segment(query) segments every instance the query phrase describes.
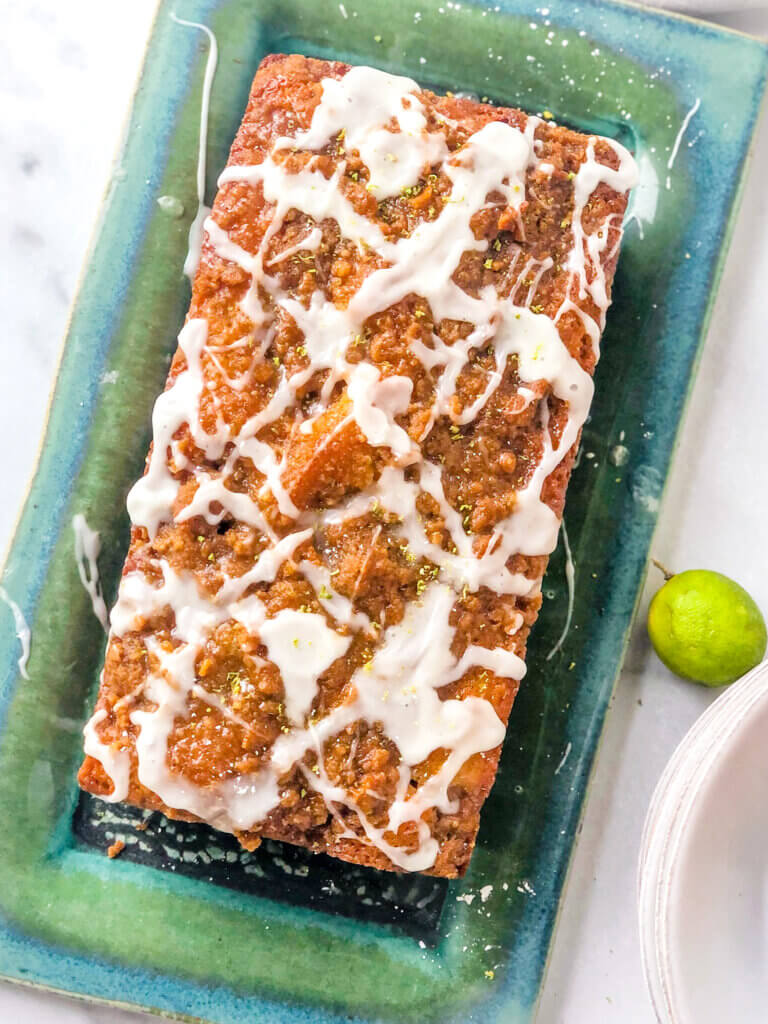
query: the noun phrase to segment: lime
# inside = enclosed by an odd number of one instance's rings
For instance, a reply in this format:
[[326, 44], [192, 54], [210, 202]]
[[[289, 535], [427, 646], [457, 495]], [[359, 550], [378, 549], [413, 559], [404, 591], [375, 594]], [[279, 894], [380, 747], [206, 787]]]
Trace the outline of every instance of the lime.
[[765, 654], [767, 638], [765, 621], [753, 599], [741, 586], [727, 576], [709, 570], [691, 570], [670, 576], [655, 595], [650, 605], [647, 623], [648, 633], [656, 653], [665, 665], [677, 675], [709, 686], [717, 686], [733, 682], [760, 662]]

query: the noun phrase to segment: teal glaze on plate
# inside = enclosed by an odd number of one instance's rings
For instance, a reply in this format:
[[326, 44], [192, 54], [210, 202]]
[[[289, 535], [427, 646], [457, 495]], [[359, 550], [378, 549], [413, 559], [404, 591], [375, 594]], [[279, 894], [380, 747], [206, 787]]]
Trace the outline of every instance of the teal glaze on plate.
[[[389, 4], [287, 0], [179, 0], [161, 4], [125, 138], [68, 332], [41, 459], [1, 582], [33, 627], [29, 682], [19, 678], [12, 616], [0, 605], [0, 813], [0, 971], [5, 977], [117, 1002], [228, 1024], [362, 1021], [525, 1024], [533, 1015], [570, 853], [604, 716], [635, 607], [666, 472], [716, 286], [766, 76], [766, 50], [762, 43], [701, 24], [629, 6], [550, 0], [546, 17], [519, 0], [489, 6], [394, 0]], [[543, 588], [548, 596], [531, 644], [528, 673], [512, 716], [498, 780], [484, 811], [477, 849], [467, 878], [451, 885], [434, 947], [385, 926], [324, 914], [103, 855], [76, 842], [72, 830], [82, 726], [100, 667], [105, 640], [77, 577], [70, 518], [79, 511], [102, 536], [101, 567], [108, 601], [113, 597], [128, 539], [125, 493], [144, 465], [153, 400], [161, 388], [189, 298], [182, 272], [188, 224], [196, 208], [195, 171], [205, 39], [171, 22], [170, 10], [214, 29], [221, 51], [213, 92], [208, 151], [208, 197], [237, 128], [256, 66], [268, 51], [298, 51], [401, 71], [434, 88], [469, 91], [619, 138], [634, 148], [645, 171], [633, 212], [642, 220], [656, 201], [656, 217], [627, 230], [597, 376], [597, 396], [570, 491], [566, 516], [577, 572], [573, 625], [559, 654], [545, 660], [562, 627], [566, 603], [562, 551], [555, 554]], [[186, 214], [176, 219], [156, 205], [161, 194], [178, 198]], [[678, 130], [697, 99], [701, 102], [668, 169]], [[629, 458], [618, 467], [607, 455], [620, 442]]]

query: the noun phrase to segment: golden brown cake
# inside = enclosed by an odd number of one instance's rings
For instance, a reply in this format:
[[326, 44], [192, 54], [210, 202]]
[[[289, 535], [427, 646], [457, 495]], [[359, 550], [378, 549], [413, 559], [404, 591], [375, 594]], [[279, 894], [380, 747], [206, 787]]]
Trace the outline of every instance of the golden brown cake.
[[145, 473], [128, 498], [133, 527], [96, 709], [88, 725], [80, 784], [89, 792], [233, 832], [248, 849], [268, 836], [370, 866], [456, 876], [466, 871], [524, 665], [526, 639], [541, 604], [541, 579], [557, 536], [568, 478], [593, 392], [592, 379], [635, 165], [623, 147], [511, 110], [423, 91], [410, 79], [296, 56], [269, 56], [260, 66], [205, 232], [189, 313], [153, 422], [154, 438]]

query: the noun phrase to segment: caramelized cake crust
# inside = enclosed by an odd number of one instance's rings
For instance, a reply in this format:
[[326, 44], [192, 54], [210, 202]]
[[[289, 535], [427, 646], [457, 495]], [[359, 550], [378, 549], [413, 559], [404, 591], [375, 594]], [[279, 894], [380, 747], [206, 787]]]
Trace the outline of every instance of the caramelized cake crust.
[[556, 541], [568, 477], [592, 396], [592, 380], [634, 167], [630, 154], [609, 140], [585, 136], [516, 111], [422, 91], [411, 80], [296, 56], [269, 56], [260, 66], [205, 232], [188, 316], [163, 394], [153, 413], [154, 440], [145, 474], [128, 497], [133, 527], [95, 712], [88, 725], [80, 785], [95, 794], [234, 832], [249, 849], [269, 836], [370, 866], [457, 876], [466, 870], [524, 664], [526, 640], [541, 603], [541, 579]]

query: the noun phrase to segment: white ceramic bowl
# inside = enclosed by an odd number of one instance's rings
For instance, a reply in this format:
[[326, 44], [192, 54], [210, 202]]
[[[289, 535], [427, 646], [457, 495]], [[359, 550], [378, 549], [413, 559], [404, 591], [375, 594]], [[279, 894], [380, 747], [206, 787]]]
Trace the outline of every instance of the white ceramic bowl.
[[641, 847], [638, 888], [641, 941], [645, 973], [658, 1019], [666, 1024], [760, 1024], [768, 1022], [768, 663], [763, 663], [727, 691], [705, 712], [680, 744], [660, 780], [650, 806]]

